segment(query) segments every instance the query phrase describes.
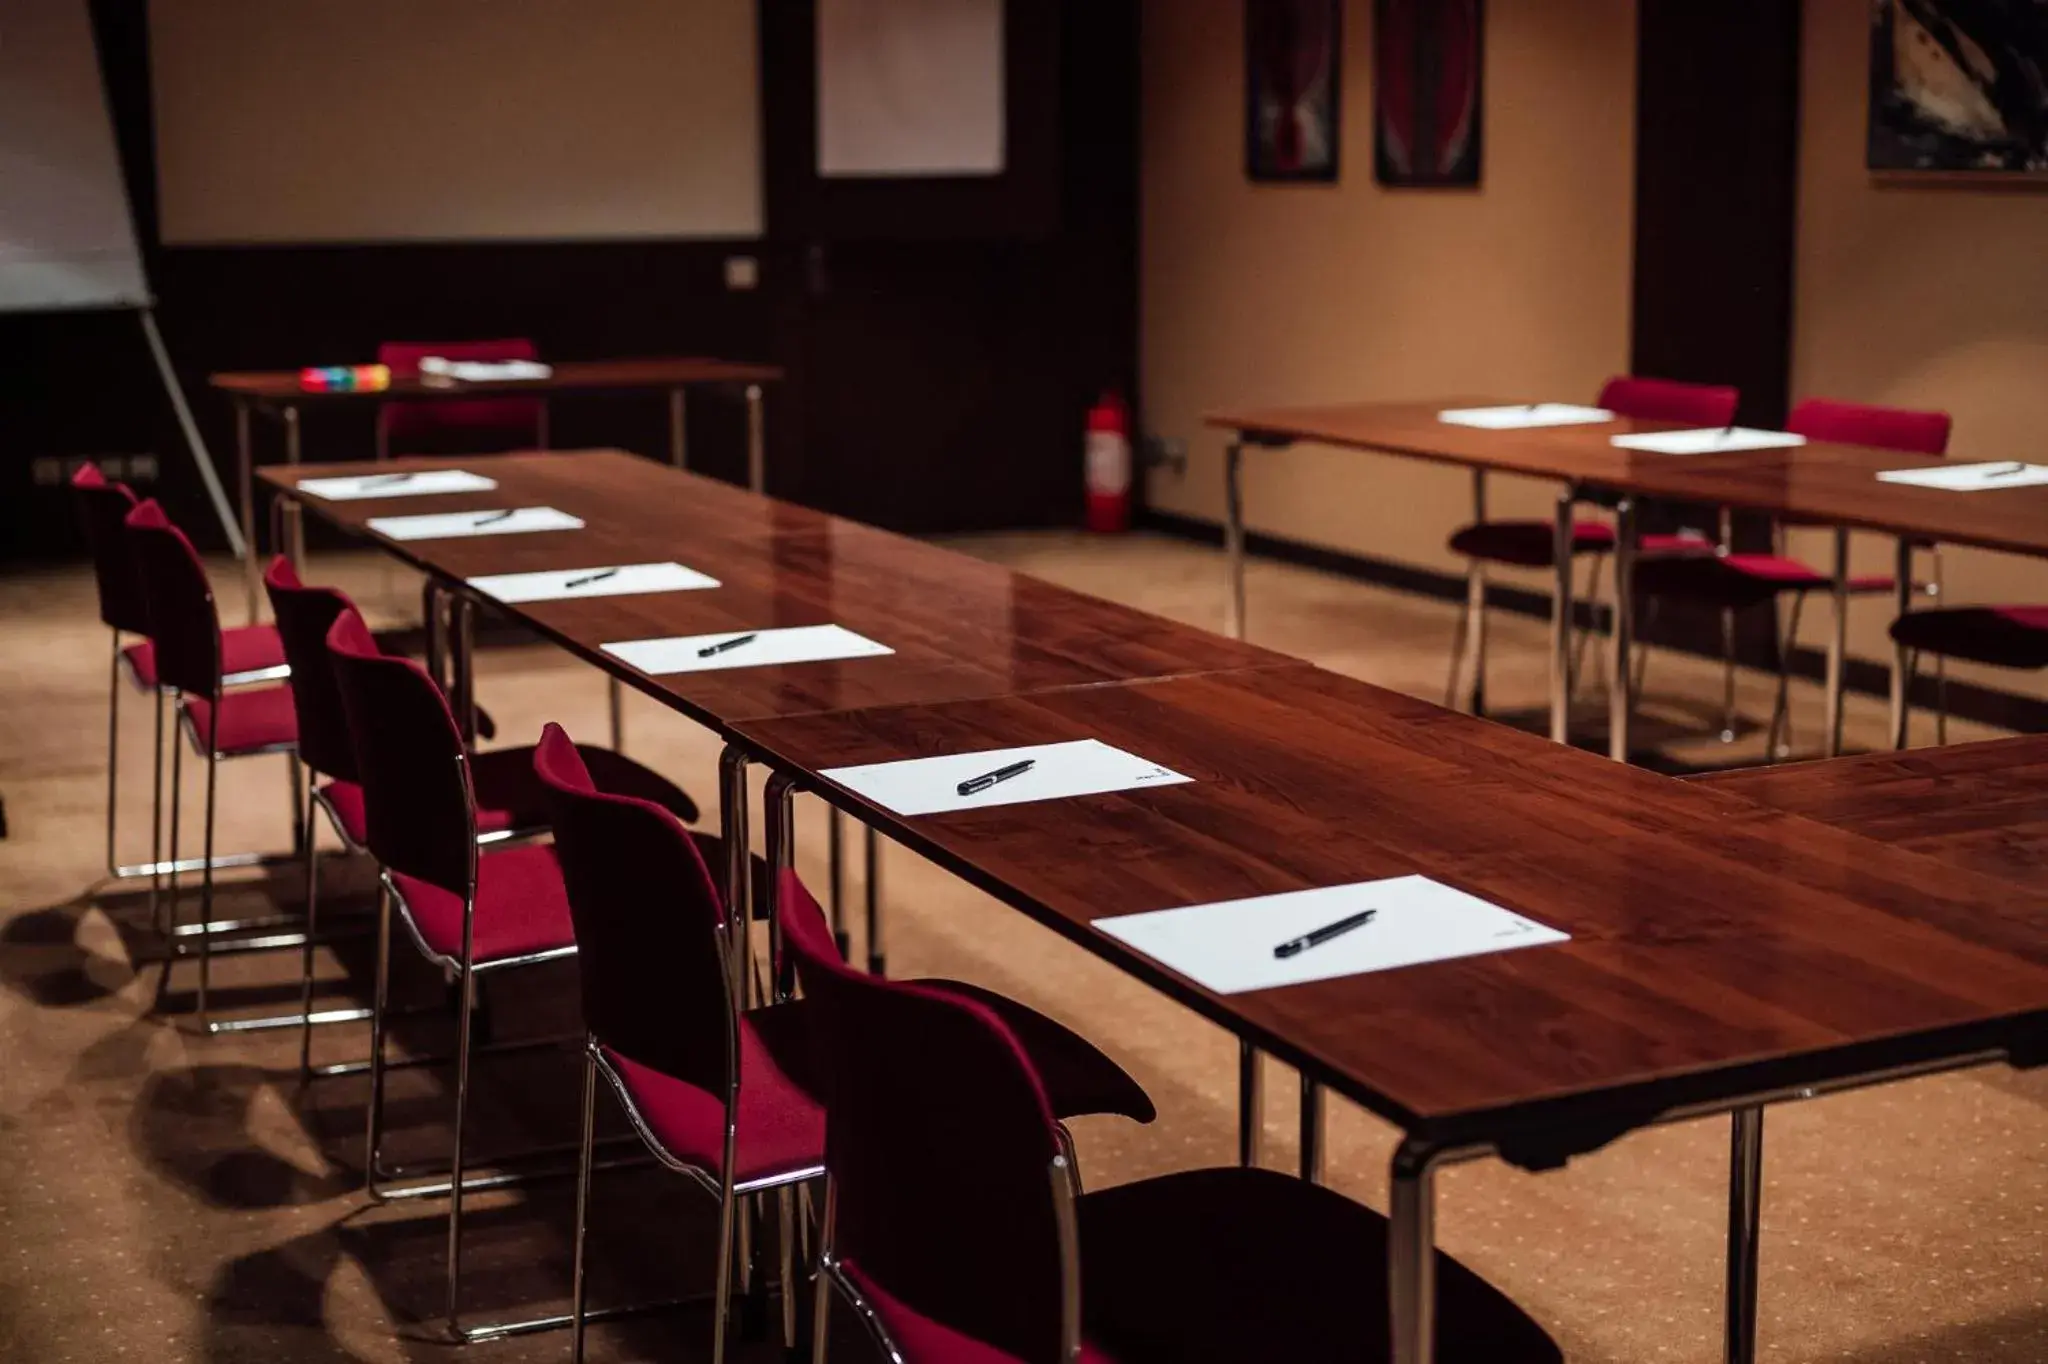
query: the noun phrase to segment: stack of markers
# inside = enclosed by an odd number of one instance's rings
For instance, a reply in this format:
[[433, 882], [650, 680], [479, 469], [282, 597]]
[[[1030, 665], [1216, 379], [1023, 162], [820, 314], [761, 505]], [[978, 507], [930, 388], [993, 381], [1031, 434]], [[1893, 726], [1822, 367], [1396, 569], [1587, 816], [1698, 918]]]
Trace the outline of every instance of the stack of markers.
[[380, 391], [389, 388], [391, 377], [390, 369], [381, 363], [367, 365], [305, 368], [300, 371], [299, 381], [302, 389], [308, 391], [342, 392], [357, 391]]

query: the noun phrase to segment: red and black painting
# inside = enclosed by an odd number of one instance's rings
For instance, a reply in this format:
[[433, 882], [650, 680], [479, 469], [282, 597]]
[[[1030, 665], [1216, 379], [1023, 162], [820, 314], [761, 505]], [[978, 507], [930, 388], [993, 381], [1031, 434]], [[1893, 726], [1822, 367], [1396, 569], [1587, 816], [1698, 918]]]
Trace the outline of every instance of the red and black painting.
[[1479, 183], [1482, 121], [1482, 0], [1375, 0], [1375, 174], [1380, 183], [1392, 186], [1475, 186]]
[[1247, 175], [1254, 180], [1335, 181], [1338, 172], [1341, 0], [1246, 0]]

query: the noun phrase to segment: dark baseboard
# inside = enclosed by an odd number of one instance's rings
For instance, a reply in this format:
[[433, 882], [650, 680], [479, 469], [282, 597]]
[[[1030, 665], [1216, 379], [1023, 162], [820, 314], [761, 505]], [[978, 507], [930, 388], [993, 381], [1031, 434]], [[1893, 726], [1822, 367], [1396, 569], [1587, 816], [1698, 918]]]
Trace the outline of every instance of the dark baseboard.
[[[1259, 532], [1246, 534], [1247, 553], [1413, 594], [1453, 602], [1462, 602], [1467, 588], [1463, 577], [1392, 560], [1317, 545]], [[2048, 732], [2048, 701], [1971, 683], [1952, 682], [1946, 687], [1948, 712], [1953, 716], [2020, 732]], [[1135, 520], [1138, 528], [1201, 544], [1220, 546], [1223, 540], [1220, 524], [1146, 507]], [[1550, 595], [1525, 588], [1488, 583], [1488, 608], [1543, 619], [1550, 618]], [[1888, 665], [1852, 657], [1848, 662], [1844, 686], [1850, 691], [1882, 698], [1889, 696], [1890, 676]], [[1824, 652], [1800, 646], [1790, 659], [1793, 676], [1816, 682], [1824, 680], [1826, 661]], [[1936, 680], [1924, 671], [1915, 681], [1911, 699], [1916, 710], [1931, 710], [1937, 702]], [[1577, 623], [1605, 631], [1609, 611], [1583, 602], [1575, 604]], [[1676, 648], [1699, 657], [1719, 658], [1715, 653], [1659, 640], [1658, 647]]]

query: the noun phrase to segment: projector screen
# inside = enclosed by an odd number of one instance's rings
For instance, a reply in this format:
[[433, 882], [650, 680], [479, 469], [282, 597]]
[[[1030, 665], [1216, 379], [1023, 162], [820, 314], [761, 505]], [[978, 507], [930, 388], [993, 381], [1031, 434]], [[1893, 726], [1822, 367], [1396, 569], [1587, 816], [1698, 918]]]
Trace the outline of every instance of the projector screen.
[[169, 244], [756, 237], [762, 228], [755, 0], [151, 0], [150, 31], [162, 237]]
[[85, 0], [5, 0], [0, 5], [0, 312], [144, 306], [148, 297], [109, 117]]

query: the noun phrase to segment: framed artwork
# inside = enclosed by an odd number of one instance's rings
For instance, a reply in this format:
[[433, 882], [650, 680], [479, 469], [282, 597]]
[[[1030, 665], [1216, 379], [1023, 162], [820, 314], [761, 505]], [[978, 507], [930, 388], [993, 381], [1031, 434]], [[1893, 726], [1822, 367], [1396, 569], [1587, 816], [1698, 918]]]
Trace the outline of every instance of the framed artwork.
[[1254, 181], [1335, 181], [1338, 173], [1341, 66], [1341, 0], [1245, 0], [1246, 95], [1246, 174]]
[[1483, 0], [1375, 0], [1374, 19], [1375, 96], [1374, 100], [1375, 178], [1388, 186], [1471, 187], [1479, 184], [1483, 101]]
[[2048, 176], [2048, 0], [1872, 0], [1867, 151], [1867, 168], [1876, 171], [1932, 172], [1974, 176]]

